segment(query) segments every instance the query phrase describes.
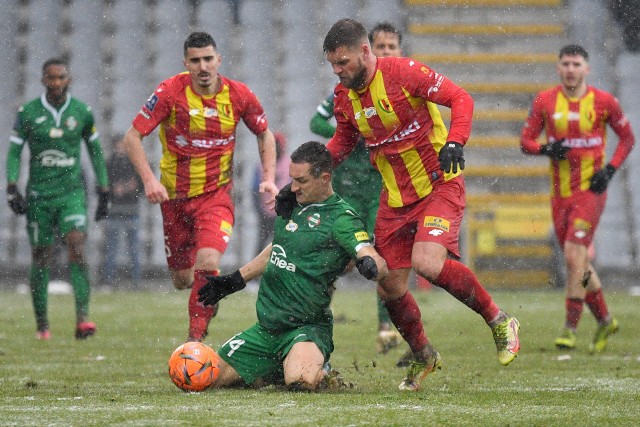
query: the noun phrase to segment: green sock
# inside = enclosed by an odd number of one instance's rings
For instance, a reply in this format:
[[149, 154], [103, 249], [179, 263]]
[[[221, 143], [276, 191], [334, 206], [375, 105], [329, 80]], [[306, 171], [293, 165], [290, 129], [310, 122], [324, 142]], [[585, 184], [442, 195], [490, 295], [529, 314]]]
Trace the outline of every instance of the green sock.
[[90, 285], [87, 265], [78, 263], [70, 263], [70, 276], [75, 298], [76, 314], [78, 321], [83, 321], [88, 314], [90, 291]]
[[49, 326], [47, 313], [48, 297], [49, 269], [48, 267], [41, 267], [36, 265], [32, 265], [30, 271], [29, 284], [30, 284], [32, 300], [33, 304], [37, 327], [38, 330], [48, 329]]
[[380, 297], [378, 294], [377, 298], [378, 316], [378, 323], [386, 323], [391, 324], [391, 320], [387, 309]]

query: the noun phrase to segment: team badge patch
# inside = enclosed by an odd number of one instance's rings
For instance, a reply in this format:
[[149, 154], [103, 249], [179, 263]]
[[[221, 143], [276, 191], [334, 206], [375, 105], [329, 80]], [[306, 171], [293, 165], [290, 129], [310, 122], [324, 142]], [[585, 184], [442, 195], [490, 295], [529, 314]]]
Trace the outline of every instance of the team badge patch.
[[393, 108], [388, 98], [384, 98], [377, 101], [381, 109], [387, 113], [389, 113], [393, 112]]
[[450, 222], [447, 220], [439, 217], [429, 216], [425, 216], [423, 226], [429, 228], [434, 228], [442, 230], [448, 232], [450, 227]]
[[66, 127], [70, 130], [74, 130], [77, 126], [78, 125], [78, 121], [72, 116], [70, 116], [65, 122]]
[[294, 232], [297, 230], [298, 226], [296, 223], [290, 220], [289, 221], [286, 225], [285, 228], [287, 231]]
[[307, 218], [308, 224], [309, 227], [312, 228], [319, 226], [321, 221], [320, 220], [320, 216], [318, 213], [314, 213], [314, 214], [310, 216]]
[[228, 222], [224, 220], [221, 221], [220, 230], [229, 236], [232, 234], [232, 229], [233, 229], [232, 225]]
[[156, 94], [154, 93], [149, 97], [144, 106], [149, 112], [153, 111], [158, 101], [158, 98]]

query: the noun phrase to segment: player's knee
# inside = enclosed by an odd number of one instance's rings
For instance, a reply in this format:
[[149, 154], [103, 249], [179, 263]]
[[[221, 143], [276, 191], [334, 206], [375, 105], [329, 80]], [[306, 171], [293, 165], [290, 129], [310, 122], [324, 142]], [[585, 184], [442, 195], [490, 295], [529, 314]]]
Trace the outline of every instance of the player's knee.
[[172, 281], [175, 288], [179, 290], [190, 289], [193, 285], [194, 276], [189, 270], [182, 270], [178, 271], [172, 271]]
[[46, 246], [42, 247], [36, 247], [32, 249], [32, 256], [33, 262], [36, 266], [43, 267], [49, 267], [51, 264], [51, 262], [53, 251], [51, 246]]
[[444, 265], [436, 260], [430, 259], [417, 259], [413, 258], [412, 261], [412, 268], [417, 274], [430, 281], [435, 281], [439, 275]]

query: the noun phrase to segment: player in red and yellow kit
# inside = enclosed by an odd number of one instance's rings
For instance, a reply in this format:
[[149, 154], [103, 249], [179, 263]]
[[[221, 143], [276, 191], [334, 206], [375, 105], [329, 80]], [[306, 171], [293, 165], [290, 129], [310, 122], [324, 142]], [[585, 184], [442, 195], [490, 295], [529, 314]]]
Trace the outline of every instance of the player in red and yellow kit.
[[[557, 68], [561, 84], [551, 89], [541, 92], [535, 97], [531, 111], [521, 134], [521, 146], [524, 152], [533, 155], [548, 155], [551, 160], [551, 198], [552, 216], [557, 237], [563, 249], [567, 269], [566, 296], [565, 302], [566, 318], [564, 331], [555, 341], [557, 348], [576, 348], [575, 333], [585, 301], [600, 325], [591, 344], [591, 352], [601, 352], [606, 346], [608, 336], [618, 331], [618, 322], [609, 313], [602, 290], [602, 284], [589, 258], [588, 249], [605, 206], [607, 185], [634, 146], [634, 137], [631, 127], [616, 98], [609, 93], [587, 85], [586, 78], [589, 73], [588, 53], [579, 45], [567, 45], [560, 50]], [[605, 164], [606, 130], [607, 123], [619, 137], [619, 142], [611, 160]], [[548, 143], [541, 145], [536, 140], [544, 129]]]
[[[192, 288], [189, 303], [189, 340], [202, 340], [206, 334], [209, 321], [215, 314], [217, 307], [206, 307], [197, 301], [198, 290], [206, 284], [206, 276], [217, 274], [221, 257], [230, 239], [234, 221], [234, 207], [231, 194], [236, 128], [241, 119], [256, 136], [262, 165], [262, 181], [258, 190], [272, 194], [267, 203], [272, 207], [278, 190], [274, 182], [276, 153], [274, 136], [270, 130], [262, 107], [257, 98], [244, 84], [227, 78], [217, 73], [221, 60], [214, 40], [208, 33], [196, 32], [189, 35], [184, 44], [184, 63], [187, 71], [163, 81], [137, 114], [124, 139], [128, 154], [143, 182], [148, 202], [161, 204], [167, 259], [174, 286], [178, 289]], [[160, 163], [161, 178], [157, 179], [148, 162], [142, 144], [143, 137], [151, 133], [158, 126], [163, 155]]]
[[[431, 345], [424, 332], [419, 307], [408, 289], [408, 279], [411, 268], [437, 286], [441, 287], [482, 316], [493, 330], [501, 364], [508, 365], [519, 351], [518, 320], [501, 311], [473, 273], [459, 261], [458, 236], [465, 205], [465, 190], [461, 171], [464, 167], [463, 147], [469, 137], [474, 100], [462, 89], [440, 74], [410, 58], [378, 58], [372, 53], [364, 27], [354, 20], [344, 19], [334, 24], [325, 38], [323, 48], [327, 59], [340, 81], [335, 91], [336, 132], [327, 145], [335, 161], [339, 163], [348, 155], [362, 135], [370, 154], [370, 161], [383, 177], [383, 186], [375, 229], [375, 246], [389, 266], [389, 276], [379, 284], [378, 292], [385, 301], [392, 321], [412, 349], [414, 358], [400, 388], [404, 390], [418, 390], [422, 379], [441, 365], [440, 355]], [[435, 103], [451, 108], [451, 124], [448, 133]]]

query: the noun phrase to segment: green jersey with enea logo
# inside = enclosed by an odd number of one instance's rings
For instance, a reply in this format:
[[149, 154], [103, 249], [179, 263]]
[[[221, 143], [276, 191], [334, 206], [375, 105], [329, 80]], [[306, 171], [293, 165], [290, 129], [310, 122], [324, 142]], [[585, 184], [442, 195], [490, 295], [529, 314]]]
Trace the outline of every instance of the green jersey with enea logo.
[[40, 98], [36, 98], [20, 107], [10, 140], [11, 144], [7, 161], [7, 182], [17, 182], [19, 175], [22, 150], [26, 142], [30, 150], [29, 179], [27, 187], [27, 194], [30, 200], [46, 199], [74, 192], [81, 194], [85, 193], [81, 164], [81, 145], [84, 140], [96, 175], [96, 181], [99, 186], [108, 186], [107, 169], [95, 126], [94, 118], [89, 106], [69, 96], [64, 104], [58, 109], [49, 104], [44, 93]]
[[258, 323], [271, 332], [284, 331], [303, 325], [311, 324], [318, 325], [332, 324], [333, 317], [329, 307], [331, 299], [334, 281], [344, 270], [350, 260], [355, 258], [358, 251], [365, 246], [371, 246], [371, 241], [360, 218], [350, 206], [336, 193], [323, 202], [300, 206], [294, 209], [290, 220], [285, 220], [280, 217], [276, 219], [272, 250], [267, 267], [262, 277], [256, 304]]

